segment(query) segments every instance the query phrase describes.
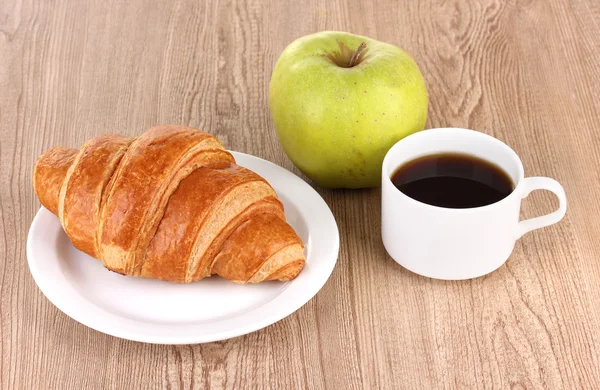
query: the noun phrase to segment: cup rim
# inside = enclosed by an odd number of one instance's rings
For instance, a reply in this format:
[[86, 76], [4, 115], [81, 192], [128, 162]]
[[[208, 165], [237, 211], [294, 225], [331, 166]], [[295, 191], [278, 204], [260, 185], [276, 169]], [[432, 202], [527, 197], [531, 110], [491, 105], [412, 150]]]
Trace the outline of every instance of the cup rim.
[[[437, 128], [427, 129], [411, 134], [395, 143], [387, 152], [382, 163], [382, 174], [383, 180], [387, 181], [393, 188], [400, 197], [417, 206], [422, 207], [442, 210], [453, 213], [465, 213], [483, 211], [499, 207], [508, 202], [520, 192], [522, 184], [524, 180], [524, 168], [521, 160], [515, 151], [502, 141], [490, 135], [475, 130], [460, 128], [447, 127], [445, 128]], [[405, 194], [394, 186], [388, 171], [390, 156], [398, 149], [400, 144], [406, 140], [424, 136], [428, 134], [444, 132], [452, 131], [456, 133], [460, 133], [467, 136], [473, 136], [486, 138], [495, 143], [509, 153], [517, 163], [518, 171], [518, 176], [513, 191], [506, 197], [498, 201], [488, 205], [468, 208], [450, 208], [437, 206], [425, 203], [412, 198]], [[386, 190], [382, 185], [382, 191]], [[447, 151], [452, 153], [452, 150]]]

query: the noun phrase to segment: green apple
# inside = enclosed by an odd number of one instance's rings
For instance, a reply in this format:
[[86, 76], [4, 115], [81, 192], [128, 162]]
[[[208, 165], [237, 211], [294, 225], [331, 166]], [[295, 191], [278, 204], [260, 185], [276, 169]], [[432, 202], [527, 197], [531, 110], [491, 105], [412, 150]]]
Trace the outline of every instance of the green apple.
[[334, 188], [357, 188], [379, 186], [381, 179], [381, 167], [384, 156], [392, 145], [407, 135], [423, 129], [426, 122], [428, 106], [428, 96], [424, 80], [416, 63], [408, 54], [396, 46], [365, 37], [342, 32], [327, 31], [306, 36], [294, 41], [283, 51], [276, 64], [270, 81], [269, 94], [270, 112], [282, 146], [293, 163], [306, 175], [319, 185]]

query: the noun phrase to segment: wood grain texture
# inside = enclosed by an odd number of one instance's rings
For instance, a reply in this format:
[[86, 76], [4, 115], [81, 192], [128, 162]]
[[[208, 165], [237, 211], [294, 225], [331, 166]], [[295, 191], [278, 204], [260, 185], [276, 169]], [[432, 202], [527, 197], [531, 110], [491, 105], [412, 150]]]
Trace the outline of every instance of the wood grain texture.
[[[600, 388], [600, 135], [600, 7], [596, 0], [440, 0], [428, 1], [358, 0], [261, 2], [257, 0], [151, 1], [3, 0], [0, 7], [0, 388], [5, 389], [300, 388], [328, 389], [389, 388], [540, 388], [551, 389]], [[560, 224], [523, 236], [507, 264], [488, 276], [469, 281], [445, 282], [419, 277], [396, 265], [386, 254], [380, 241], [380, 190], [338, 191], [318, 189], [334, 212], [342, 237], [338, 265], [322, 291], [298, 312], [268, 328], [240, 338], [205, 345], [161, 346], [124, 341], [86, 328], [59, 312], [38, 290], [26, 265], [25, 246], [28, 227], [39, 206], [31, 187], [33, 160], [53, 144], [77, 147], [92, 136], [107, 131], [133, 136], [158, 123], [178, 123], [208, 130], [220, 138], [228, 148], [260, 156], [298, 173], [279, 146], [267, 109], [267, 85], [278, 54], [296, 37], [326, 29], [347, 30], [397, 44], [412, 54], [424, 74], [430, 94], [429, 127], [470, 127], [495, 136], [510, 144], [522, 157], [527, 174], [552, 176], [564, 185], [569, 201], [567, 216]], [[549, 194], [535, 193], [524, 203], [524, 217], [548, 213], [557, 203]]]

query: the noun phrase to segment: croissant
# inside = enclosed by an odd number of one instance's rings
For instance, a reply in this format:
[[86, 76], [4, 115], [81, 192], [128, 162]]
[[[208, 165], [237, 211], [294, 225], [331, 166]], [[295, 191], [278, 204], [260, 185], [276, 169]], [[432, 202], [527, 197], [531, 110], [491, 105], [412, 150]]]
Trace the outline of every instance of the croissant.
[[126, 275], [183, 283], [193, 282], [215, 274], [237, 283], [254, 283], [270, 280], [288, 281], [296, 277], [305, 265], [304, 245], [293, 229], [286, 223], [283, 207], [272, 187], [259, 175], [236, 164], [234, 158], [214, 136], [189, 127], [169, 125], [154, 127], [139, 137], [132, 138], [111, 134], [100, 135], [87, 142], [78, 150], [55, 146], [41, 155], [34, 166], [33, 186], [42, 205], [59, 217], [64, 230], [76, 248], [100, 260], [107, 269]]

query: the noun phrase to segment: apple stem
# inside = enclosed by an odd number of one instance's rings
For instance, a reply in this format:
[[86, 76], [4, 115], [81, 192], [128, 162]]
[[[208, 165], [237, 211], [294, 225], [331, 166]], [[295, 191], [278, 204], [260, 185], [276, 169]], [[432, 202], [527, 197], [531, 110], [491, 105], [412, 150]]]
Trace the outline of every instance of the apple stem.
[[356, 66], [361, 54], [366, 48], [366, 42], [363, 41], [354, 52], [351, 57], [348, 65], [349, 65], [350, 68]]

